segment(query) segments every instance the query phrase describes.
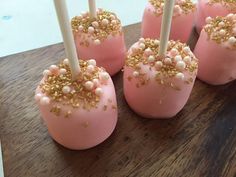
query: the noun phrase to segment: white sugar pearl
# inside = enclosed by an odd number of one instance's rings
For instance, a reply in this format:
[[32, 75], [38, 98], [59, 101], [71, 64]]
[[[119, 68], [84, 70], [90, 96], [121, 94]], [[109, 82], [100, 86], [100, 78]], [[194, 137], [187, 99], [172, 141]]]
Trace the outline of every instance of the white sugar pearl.
[[163, 64], [161, 61], [157, 61], [155, 64], [155, 68], [158, 70], [162, 68]]
[[157, 45], [161, 44], [160, 43], [160, 41], [158, 40], [154, 40], [154, 44]]
[[144, 43], [145, 41], [145, 39], [144, 38], [140, 38], [139, 41], [139, 42]]
[[97, 96], [101, 96], [103, 93], [103, 89], [99, 87], [95, 89], [95, 93]]
[[66, 74], [67, 70], [66, 72], [66, 69], [62, 68], [59, 70], [59, 73], [63, 75]]
[[86, 86], [84, 87], [88, 90], [92, 90], [94, 86], [93, 82], [89, 81], [87, 81], [84, 86]]
[[62, 92], [65, 94], [66, 94], [70, 93], [71, 89], [69, 86], [65, 86], [62, 88]]
[[235, 15], [231, 13], [226, 16], [228, 19], [232, 19], [234, 16]]
[[88, 61], [88, 65], [91, 65], [96, 66], [96, 60], [95, 59], [91, 59], [89, 60]]
[[69, 60], [68, 59], [64, 59], [63, 64], [65, 65], [69, 65]]
[[81, 12], [82, 17], [85, 17], [89, 14], [87, 12]]
[[183, 51], [188, 54], [189, 52], [190, 54], [190, 50], [191, 51], [189, 47], [188, 48], [187, 46], [183, 48]]
[[99, 80], [97, 79], [93, 79], [94, 87], [97, 87], [99, 84]]
[[234, 45], [236, 42], [236, 38], [234, 37], [230, 37], [228, 40], [231, 45]]
[[144, 43], [140, 43], [139, 46], [141, 49], [145, 49], [145, 44]]
[[174, 8], [174, 12], [177, 14], [179, 14], [183, 11], [182, 10], [179, 5], [175, 5]]
[[185, 77], [183, 73], [177, 73], [175, 77], [178, 79], [183, 80], [184, 80], [184, 76]]
[[101, 43], [102, 42], [98, 39], [94, 40], [94, 42], [95, 45], [100, 45]]
[[94, 67], [93, 65], [88, 65], [87, 68], [88, 73], [89, 72], [93, 72], [95, 68]]
[[117, 22], [116, 20], [112, 20], [111, 22], [114, 26]]
[[138, 77], [139, 76], [139, 72], [138, 71], [134, 71], [133, 74], [134, 77]]
[[102, 25], [106, 26], [107, 24], [108, 26], [109, 21], [107, 19], [103, 19], [102, 21]]
[[178, 51], [176, 48], [172, 48], [170, 52], [171, 55], [174, 56], [178, 55], [179, 52]]
[[52, 71], [57, 71], [59, 69], [58, 66], [54, 65], [51, 65], [49, 68], [49, 69], [52, 73]]
[[51, 75], [52, 74], [51, 71], [47, 70], [44, 70], [43, 72], [43, 76], [46, 76], [44, 77]]
[[170, 58], [165, 58], [164, 61], [165, 64], [171, 64], [172, 62]]
[[205, 19], [206, 23], [210, 23], [212, 20], [212, 18], [210, 17], [208, 17]]
[[218, 25], [221, 27], [224, 27], [225, 25], [225, 23], [224, 22], [220, 22]]
[[148, 58], [148, 62], [150, 62], [150, 63], [155, 61], [155, 57], [152, 55], [151, 54]]
[[108, 73], [107, 72], [103, 72], [101, 73], [100, 74], [100, 79], [103, 81], [105, 81], [109, 79], [110, 77]]
[[181, 55], [177, 55], [177, 57], [176, 55], [174, 59], [175, 61], [176, 62], [183, 60], [182, 59]]
[[99, 27], [99, 23], [97, 21], [93, 21], [95, 22], [92, 22], [92, 26], [96, 28]]
[[94, 33], [94, 27], [90, 27], [89, 26], [88, 31], [90, 34], [93, 33]]
[[41, 97], [42, 99], [42, 95], [43, 94], [40, 93], [36, 94], [34, 98], [35, 98], [36, 101], [40, 101]]
[[162, 4], [160, 6], [162, 10], [164, 7], [164, 3], [160, 3]]
[[176, 65], [176, 67], [177, 69], [182, 71], [183, 70], [184, 70], [186, 66], [185, 62], [181, 61], [178, 61]]
[[219, 31], [220, 35], [225, 35], [226, 33], [226, 31], [222, 29]]
[[50, 103], [50, 99], [47, 97], [45, 96], [40, 99], [40, 104], [44, 106], [51, 104]]
[[138, 49], [139, 48], [133, 47], [131, 48], [132, 52], [136, 53], [138, 50]]
[[184, 59], [184, 62], [189, 63], [191, 62], [191, 57], [189, 56], [185, 56], [187, 57], [184, 57], [183, 61]]
[[79, 31], [83, 31], [84, 28], [81, 24], [78, 28]]
[[234, 35], [236, 35], [236, 27], [232, 29], [234, 30], [233, 31]]
[[147, 55], [148, 56], [152, 54], [152, 50], [149, 48], [145, 49], [145, 53], [144, 51], [145, 55]]
[[110, 18], [113, 20], [117, 18], [113, 15], [110, 15]]

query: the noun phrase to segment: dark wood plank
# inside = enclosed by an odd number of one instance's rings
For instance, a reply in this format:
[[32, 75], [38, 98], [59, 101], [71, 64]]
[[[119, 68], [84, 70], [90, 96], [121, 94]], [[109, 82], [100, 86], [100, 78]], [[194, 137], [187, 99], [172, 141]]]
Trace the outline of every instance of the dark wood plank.
[[[132, 176], [190, 177], [191, 176], [197, 177], [201, 176], [208, 177], [233, 177], [236, 173], [236, 86], [235, 82], [222, 86], [210, 86], [200, 81], [196, 82], [190, 99], [185, 107], [175, 118], [167, 120], [153, 120], [143, 119], [130, 110], [123, 97], [122, 82], [122, 72], [113, 77], [117, 93], [119, 109], [119, 119], [116, 130], [109, 139], [97, 147], [83, 151], [72, 151], [64, 148], [53, 141], [49, 136], [46, 128], [43, 124], [33, 98], [35, 89], [42, 76], [42, 72], [45, 68], [59, 59], [64, 57], [64, 50], [62, 44], [55, 45], [6, 57], [0, 59], [0, 137], [2, 141], [4, 162], [4, 168], [6, 177], [35, 177], [96, 176], [100, 177], [107, 176]], [[140, 24], [125, 27], [126, 40], [128, 47], [140, 37]], [[193, 32], [193, 37], [190, 42], [192, 49], [198, 36]]]

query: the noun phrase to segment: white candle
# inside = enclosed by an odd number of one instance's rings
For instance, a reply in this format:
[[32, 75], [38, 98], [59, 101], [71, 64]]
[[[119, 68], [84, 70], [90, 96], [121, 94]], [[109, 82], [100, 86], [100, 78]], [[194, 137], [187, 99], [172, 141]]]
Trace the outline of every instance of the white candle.
[[167, 50], [169, 37], [171, 28], [171, 24], [172, 20], [173, 12], [175, 1], [176, 0], [165, 0], [164, 7], [163, 15], [162, 19], [161, 32], [160, 37], [160, 41], [159, 56], [165, 56]]
[[68, 16], [67, 7], [65, 1], [66, 0], [54, 0], [55, 7], [57, 14], [58, 19], [61, 31], [63, 38], [66, 55], [69, 60], [69, 64], [71, 71], [73, 80], [77, 80], [76, 79], [80, 71], [79, 61], [77, 55], [76, 49], [73, 36], [71, 27], [70, 22], [70, 20]]
[[90, 17], [95, 18], [97, 17], [96, 10], [96, 4], [95, 0], [88, 0], [89, 5]]

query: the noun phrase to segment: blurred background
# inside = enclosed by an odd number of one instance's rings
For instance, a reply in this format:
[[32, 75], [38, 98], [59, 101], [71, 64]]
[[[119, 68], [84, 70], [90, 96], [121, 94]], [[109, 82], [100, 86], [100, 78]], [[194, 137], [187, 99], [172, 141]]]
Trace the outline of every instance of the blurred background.
[[[0, 57], [1, 57], [21, 52], [61, 42], [62, 40], [56, 16], [54, 7], [53, 0], [41, 0], [37, 1], [33, 0], [1, 0], [0, 5]], [[115, 12], [121, 20], [123, 25], [124, 26], [136, 23], [141, 21], [143, 12], [148, 0], [97, 0], [97, 7], [101, 7], [108, 10]], [[88, 5], [87, 0], [67, 0], [67, 4], [70, 17], [71, 18], [74, 16], [78, 15], [82, 12], [88, 10]], [[195, 2], [198, 0], [194, 0]]]
[[[53, 0], [37, 0], [39, 1], [31, 0], [1, 0], [0, 5], [0, 57], [33, 49], [61, 42], [62, 40], [54, 8]], [[131, 24], [136, 23], [141, 21], [143, 11], [146, 4], [148, 0], [97, 0], [97, 7], [101, 7], [105, 9], [110, 10], [116, 13], [121, 20], [124, 27], [125, 26]], [[88, 7], [87, 0], [67, 0], [67, 4], [70, 17], [78, 15], [83, 11], [87, 11]]]

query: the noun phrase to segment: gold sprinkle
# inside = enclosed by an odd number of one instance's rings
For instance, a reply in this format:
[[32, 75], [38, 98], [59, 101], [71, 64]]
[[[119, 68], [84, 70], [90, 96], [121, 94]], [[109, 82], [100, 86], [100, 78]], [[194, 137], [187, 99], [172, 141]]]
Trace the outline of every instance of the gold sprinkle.
[[103, 108], [104, 111], [106, 111], [108, 106], [106, 105], [104, 105]]
[[236, 0], [209, 0], [208, 4], [211, 5], [216, 4], [214, 3], [219, 3], [230, 11], [234, 13], [236, 13]]
[[118, 108], [114, 105], [112, 105], [112, 109], [116, 109]]
[[83, 124], [82, 122], [82, 126], [85, 128], [86, 128], [90, 125], [89, 124], [88, 122], [84, 122]]
[[[229, 38], [236, 35], [236, 34], [234, 34], [233, 30], [235, 26], [236, 22], [232, 19], [230, 19], [226, 17], [219, 17], [219, 16], [217, 17], [212, 19], [209, 24], [205, 25], [204, 29], [206, 33], [207, 33], [209, 38], [219, 44], [223, 43], [229, 40]], [[220, 33], [221, 30], [224, 30], [225, 32], [224, 34]], [[236, 43], [232, 46], [235, 48], [236, 48]], [[219, 25], [220, 23], [224, 25]], [[224, 23], [221, 23], [222, 22]]]
[[[164, 61], [165, 58], [161, 58], [158, 56], [159, 48], [159, 44], [155, 42], [155, 40], [147, 38], [143, 42], [145, 46], [144, 48], [139, 50], [135, 52], [133, 52], [128, 55], [127, 56], [125, 64], [127, 67], [131, 68], [135, 71], [140, 72], [139, 77], [135, 78], [132, 78], [137, 80], [136, 87], [138, 88], [141, 86], [147, 85], [149, 82], [151, 78], [145, 73], [141, 73], [140, 68], [141, 70], [140, 65], [144, 65], [148, 66], [151, 70], [156, 71], [155, 78], [158, 84], [168, 86], [176, 90], [181, 90], [172, 84], [169, 80], [170, 79], [174, 78], [179, 71], [177, 70], [175, 62], [173, 62], [170, 64], [166, 64]], [[191, 62], [186, 64], [185, 72], [187, 72], [193, 75], [196, 75], [196, 73], [198, 66], [198, 61], [194, 55], [190, 55], [190, 54], [186, 52], [185, 48], [188, 46], [178, 41], [169, 41], [168, 46], [167, 52], [174, 48], [178, 50], [179, 55], [183, 58], [187, 56], [191, 58]], [[145, 56], [145, 51], [148, 47], [149, 48], [151, 49], [155, 58], [154, 62], [148, 62], [148, 57]], [[158, 61], [161, 61], [163, 65], [162, 65], [161, 69], [157, 71], [156, 70], [154, 63]], [[132, 76], [127, 76], [128, 80], [131, 80]], [[168, 57], [173, 61], [174, 61], [174, 57]], [[140, 44], [140, 42], [137, 43]], [[192, 81], [193, 83], [193, 78]]]
[[72, 113], [72, 111], [70, 110], [66, 112], [65, 117], [65, 118], [69, 118], [69, 117]]
[[[97, 12], [97, 16], [95, 20], [95, 18], [91, 18], [88, 13], [85, 17], [79, 18], [81, 17], [76, 16], [71, 20], [71, 24], [73, 32], [81, 37], [81, 41], [79, 45], [88, 47], [90, 43], [88, 40], [87, 35], [89, 34], [90, 39], [95, 40], [99, 39], [101, 42], [108, 38], [110, 34], [111, 35], [114, 36], [118, 35], [122, 35], [122, 26], [120, 21], [114, 13], [104, 10], [100, 10]], [[88, 28], [93, 26], [93, 22], [97, 21], [98, 25], [99, 26], [95, 27], [95, 31], [91, 34], [88, 33]], [[105, 19], [106, 19], [109, 21], [108, 25], [102, 25], [102, 21]], [[81, 31], [78, 30], [80, 25], [81, 26], [83, 27], [83, 30]], [[116, 23], [111, 23], [113, 19], [114, 21], [115, 19]]]
[[[180, 9], [182, 9], [183, 13], [187, 14], [195, 10], [196, 9], [196, 5], [191, 1], [193, 0], [185, 0], [182, 2], [178, 1], [177, 0], [175, 4], [178, 5], [179, 5]], [[162, 15], [163, 13], [163, 9], [162, 4], [164, 4], [164, 0], [149, 0], [150, 4], [152, 4], [154, 6], [155, 10], [155, 15], [158, 16]], [[172, 15], [176, 16], [175, 14]]]
[[[63, 68], [66, 69], [67, 73], [62, 76], [63, 75], [53, 75], [47, 76], [44, 80], [44, 82], [40, 84], [40, 88], [42, 92], [43, 93], [47, 96], [53, 99], [53, 103], [55, 103], [55, 105], [51, 108], [50, 112], [51, 112], [58, 116], [61, 114], [61, 109], [60, 107], [56, 105], [58, 103], [76, 108], [83, 108], [87, 110], [89, 110], [96, 107], [99, 101], [100, 101], [100, 97], [95, 94], [93, 90], [92, 91], [85, 89], [84, 84], [85, 82], [90, 81], [94, 79], [99, 79], [99, 72], [105, 71], [104, 70], [97, 67], [95, 67], [94, 73], [90, 73], [86, 72], [88, 64], [87, 61], [80, 60], [80, 63], [81, 71], [76, 81], [72, 81], [71, 72], [69, 66], [64, 64], [62, 62], [58, 65], [59, 69]], [[69, 86], [72, 90], [71, 92], [66, 94], [62, 91], [64, 86]], [[65, 117], [69, 117], [70, 113], [66, 112], [68, 113], [65, 113]]]
[[127, 79], [129, 80], [127, 81], [129, 81], [133, 80], [132, 79], [131, 75], [130, 77], [129, 75]]

